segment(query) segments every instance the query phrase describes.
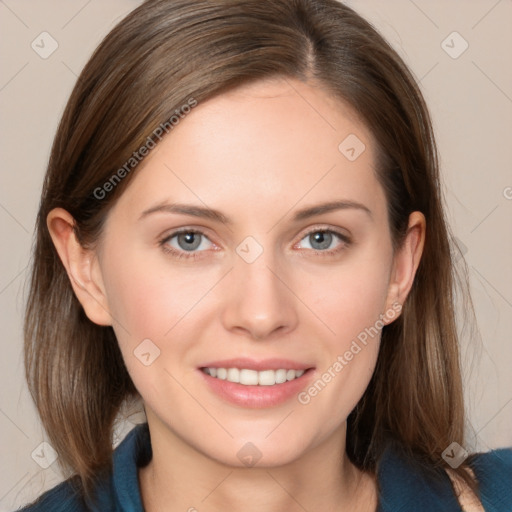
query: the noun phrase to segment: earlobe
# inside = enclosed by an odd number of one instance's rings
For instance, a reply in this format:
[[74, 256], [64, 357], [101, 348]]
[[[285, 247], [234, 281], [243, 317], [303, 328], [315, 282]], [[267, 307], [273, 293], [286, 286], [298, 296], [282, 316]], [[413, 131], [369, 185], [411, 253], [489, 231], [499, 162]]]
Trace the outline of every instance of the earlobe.
[[426, 221], [424, 216], [421, 212], [415, 211], [410, 214], [407, 232], [402, 245], [395, 253], [392, 272], [388, 289], [388, 294], [386, 304], [387, 309], [392, 308], [394, 304], [398, 304], [403, 305], [412, 287], [414, 280], [422, 255], [425, 241], [426, 225]]
[[47, 226], [55, 248], [65, 268], [76, 296], [80, 302], [86, 314], [91, 321], [99, 325], [113, 325], [101, 277], [101, 273], [97, 268], [98, 262], [93, 250], [84, 248], [77, 239], [74, 229], [75, 222], [70, 213], [61, 208], [55, 208], [47, 215]]

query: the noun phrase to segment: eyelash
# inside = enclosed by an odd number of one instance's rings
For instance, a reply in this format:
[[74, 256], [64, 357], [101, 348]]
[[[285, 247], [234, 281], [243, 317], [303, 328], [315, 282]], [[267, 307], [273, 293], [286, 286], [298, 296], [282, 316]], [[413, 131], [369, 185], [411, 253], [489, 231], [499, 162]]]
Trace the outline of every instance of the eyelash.
[[[201, 230], [183, 228], [175, 231], [165, 237], [159, 241], [159, 245], [165, 253], [169, 254], [179, 259], [183, 258], [190, 259], [196, 259], [201, 257], [201, 253], [206, 251], [190, 252], [177, 250], [168, 246], [167, 243], [173, 238], [181, 234], [198, 234], [208, 239], [208, 238]], [[348, 236], [336, 230], [329, 228], [315, 228], [305, 233], [300, 240], [302, 240], [308, 236], [315, 233], [330, 233], [335, 235], [341, 240], [342, 244], [338, 247], [334, 249], [322, 250], [308, 249], [314, 252], [317, 257], [326, 257], [334, 255], [351, 245], [352, 241]]]

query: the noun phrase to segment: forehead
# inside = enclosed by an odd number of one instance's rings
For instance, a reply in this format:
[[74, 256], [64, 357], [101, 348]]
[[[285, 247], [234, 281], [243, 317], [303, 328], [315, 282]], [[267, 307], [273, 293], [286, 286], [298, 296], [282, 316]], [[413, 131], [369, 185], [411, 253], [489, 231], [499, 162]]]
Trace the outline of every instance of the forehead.
[[321, 87], [290, 79], [283, 78], [252, 83], [198, 104], [157, 146], [136, 169], [136, 175], [119, 202], [140, 211], [156, 201], [179, 198], [190, 202], [203, 203], [220, 210], [232, 203], [238, 208], [243, 205], [248, 214], [279, 207], [291, 206], [304, 198], [304, 205], [319, 199], [348, 199], [360, 201], [375, 201], [375, 194], [382, 195], [374, 170], [375, 146], [370, 132], [346, 103], [331, 96]]
[[[194, 155], [187, 155], [188, 160], [202, 154], [202, 149], [219, 158], [228, 153], [231, 158], [237, 156], [249, 165], [249, 157], [257, 154], [259, 164], [268, 154], [268, 159], [284, 155], [288, 161], [307, 159], [318, 161], [320, 156], [337, 160], [340, 155], [339, 144], [349, 135], [354, 135], [370, 144], [371, 134], [357, 116], [356, 112], [345, 102], [328, 94], [321, 86], [286, 78], [275, 78], [248, 84], [202, 103], [173, 131], [169, 145], [177, 147], [181, 144], [193, 145], [196, 150]], [[278, 160], [268, 166], [276, 168], [280, 162]], [[370, 147], [369, 152], [370, 156], [374, 148]]]

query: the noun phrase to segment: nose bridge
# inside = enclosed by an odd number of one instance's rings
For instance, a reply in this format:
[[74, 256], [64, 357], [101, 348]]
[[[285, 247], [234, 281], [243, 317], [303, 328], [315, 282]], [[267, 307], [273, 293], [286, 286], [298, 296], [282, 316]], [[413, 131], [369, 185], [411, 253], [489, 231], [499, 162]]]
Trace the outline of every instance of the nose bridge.
[[278, 330], [285, 331], [293, 328], [297, 318], [292, 294], [285, 284], [287, 272], [279, 270], [278, 259], [271, 248], [264, 247], [255, 240], [249, 237], [237, 247], [229, 288], [224, 305], [223, 318], [226, 330], [244, 330], [250, 333], [252, 337], [259, 339], [265, 338]]

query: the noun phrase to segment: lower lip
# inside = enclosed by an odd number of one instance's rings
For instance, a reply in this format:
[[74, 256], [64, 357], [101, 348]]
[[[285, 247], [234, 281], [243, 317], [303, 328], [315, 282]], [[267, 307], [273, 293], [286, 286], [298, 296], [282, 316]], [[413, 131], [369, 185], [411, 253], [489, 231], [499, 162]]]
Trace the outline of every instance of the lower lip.
[[199, 369], [198, 370], [211, 390], [223, 399], [233, 404], [247, 408], [265, 408], [277, 406], [282, 404], [294, 397], [304, 388], [311, 378], [313, 373], [313, 368], [305, 371], [303, 375], [290, 381], [283, 383], [270, 386], [250, 385], [246, 385], [235, 383], [210, 376]]

